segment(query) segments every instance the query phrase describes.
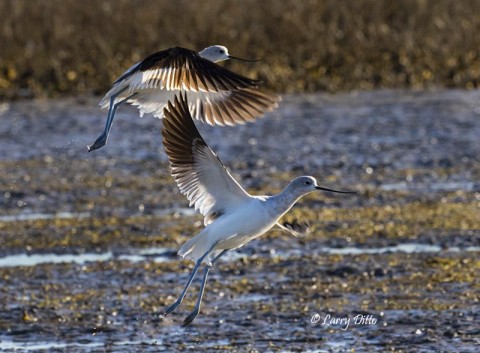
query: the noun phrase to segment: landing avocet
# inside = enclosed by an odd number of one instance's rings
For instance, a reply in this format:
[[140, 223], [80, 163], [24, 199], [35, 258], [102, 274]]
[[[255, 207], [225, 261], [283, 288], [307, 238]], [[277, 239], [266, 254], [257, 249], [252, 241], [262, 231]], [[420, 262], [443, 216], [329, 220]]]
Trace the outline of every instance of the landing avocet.
[[184, 325], [190, 324], [199, 313], [204, 290], [210, 269], [227, 251], [239, 248], [260, 236], [276, 225], [285, 230], [291, 231], [277, 221], [303, 196], [316, 191], [326, 191], [340, 193], [353, 193], [348, 191], [339, 191], [318, 186], [316, 179], [310, 176], [303, 176], [293, 179], [282, 192], [274, 196], [252, 196], [231, 176], [215, 153], [208, 146], [198, 131], [192, 119], [185, 96], [174, 97], [174, 103], [169, 102], [165, 112], [166, 117], [162, 132], [164, 145], [171, 167], [173, 176], [180, 190], [204, 217], [205, 228], [181, 246], [178, 255], [196, 262], [193, 270], [179, 298], [166, 310], [165, 315], [174, 311], [182, 302], [193, 280], [201, 265], [205, 264], [203, 277], [195, 306], [193, 310], [184, 321]]

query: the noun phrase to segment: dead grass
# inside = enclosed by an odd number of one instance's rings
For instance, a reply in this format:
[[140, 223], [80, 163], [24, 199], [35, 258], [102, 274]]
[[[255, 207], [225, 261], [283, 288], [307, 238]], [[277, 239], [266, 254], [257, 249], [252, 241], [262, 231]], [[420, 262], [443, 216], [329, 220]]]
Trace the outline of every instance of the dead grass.
[[226, 63], [232, 68], [246, 75], [261, 77], [273, 90], [287, 92], [303, 92], [382, 88], [477, 87], [480, 73], [480, 35], [480, 2], [475, 0], [452, 1], [444, 0], [405, 0], [401, 1], [359, 0], [355, 1], [239, 0], [170, 1], [130, 0], [79, 1], [75, 0], [3, 0], [0, 4], [0, 99], [66, 95], [86, 93], [102, 94], [122, 71], [151, 52], [175, 45], [199, 49], [211, 44], [224, 44], [235, 54], [247, 57], [268, 59], [261, 64]]

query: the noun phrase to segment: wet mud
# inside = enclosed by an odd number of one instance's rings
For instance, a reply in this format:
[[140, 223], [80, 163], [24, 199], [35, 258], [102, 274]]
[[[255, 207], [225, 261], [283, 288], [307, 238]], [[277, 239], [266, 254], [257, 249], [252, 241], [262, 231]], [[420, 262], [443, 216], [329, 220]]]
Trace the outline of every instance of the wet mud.
[[473, 91], [445, 90], [434, 92], [379, 91], [329, 95], [285, 96], [280, 108], [254, 124], [231, 128], [199, 127], [206, 140], [239, 181], [253, 194], [277, 193], [292, 177], [304, 174], [316, 176], [321, 186], [358, 191], [358, 195], [312, 194], [301, 201], [283, 220], [299, 227], [305, 234], [297, 238], [276, 229], [225, 258], [211, 271], [200, 316], [187, 329], [180, 325], [194, 305], [199, 284], [196, 280], [180, 309], [164, 318], [163, 310], [177, 298], [193, 266], [174, 255], [179, 246], [202, 228], [202, 218], [190, 209], [171, 178], [161, 142], [161, 121], [150, 117], [138, 118], [135, 108], [120, 108], [106, 148], [88, 154], [86, 147], [100, 134], [107, 114], [97, 108], [97, 100], [89, 98], [3, 103], [0, 107], [0, 171], [0, 352], [221, 352], [225, 351], [278, 352], [476, 352], [480, 344], [480, 122], [480, 93]]

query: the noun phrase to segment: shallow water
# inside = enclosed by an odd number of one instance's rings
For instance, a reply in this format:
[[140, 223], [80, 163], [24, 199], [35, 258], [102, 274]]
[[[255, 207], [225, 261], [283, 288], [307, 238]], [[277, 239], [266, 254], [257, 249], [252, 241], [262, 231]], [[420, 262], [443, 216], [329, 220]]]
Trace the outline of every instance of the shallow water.
[[0, 216], [0, 222], [11, 222], [24, 221], [39, 220], [58, 219], [62, 219], [81, 218], [88, 217], [91, 215], [87, 212], [76, 213], [72, 212], [61, 212], [54, 214], [47, 214], [26, 212], [26, 213], [15, 214], [11, 215], [6, 215]]
[[[328, 352], [476, 351], [480, 342], [479, 308], [480, 200], [480, 92], [449, 90], [434, 92], [379, 91], [332, 95], [286, 96], [278, 110], [255, 123], [233, 128], [199, 127], [206, 140], [241, 183], [257, 194], [278, 192], [291, 177], [301, 174], [316, 175], [323, 186], [358, 190], [357, 196], [320, 195], [307, 197], [287, 215], [288, 222], [309, 222], [306, 235], [296, 238], [277, 230], [228, 255], [212, 270], [200, 315], [190, 328], [180, 326], [193, 305], [199, 282], [194, 282], [190, 293], [178, 311], [164, 318], [163, 310], [178, 297], [192, 267], [175, 255], [179, 245], [202, 228], [202, 221], [174, 186], [160, 141], [161, 121], [147, 117], [140, 119], [132, 107], [121, 107], [107, 146], [90, 154], [86, 149], [103, 129], [105, 114], [91, 98], [5, 103], [0, 106], [0, 142], [2, 174], [0, 181], [0, 293], [0, 351], [77, 352], [162, 352], [181, 351]], [[326, 317], [351, 320], [349, 327], [324, 324]], [[377, 323], [353, 325], [354, 317], [371, 315]], [[317, 313], [322, 320], [313, 325], [312, 319]]]
[[[69, 351], [77, 349], [83, 349], [92, 351], [92, 349], [104, 347], [104, 342], [98, 341], [100, 342], [77, 343], [69, 342], [19, 342], [7, 340], [0, 340], [0, 347], [4, 350], [11, 350], [17, 352], [45, 351], [60, 350], [65, 351]], [[145, 345], [154, 346], [162, 343], [155, 340], [150, 341], [152, 342], [144, 341], [120, 341], [112, 344], [113, 347], [122, 347], [138, 349]]]
[[[127, 261], [132, 263], [144, 261], [151, 261], [157, 263], [171, 261], [178, 261], [175, 249], [159, 248], [153, 248], [149, 249], [130, 249], [128, 254], [121, 254], [110, 251], [102, 253], [60, 254], [49, 253], [45, 254], [18, 254], [0, 257], [0, 267], [9, 267], [32, 266], [43, 264], [72, 263], [79, 264], [84, 264], [90, 262], [101, 262], [113, 260]], [[456, 247], [442, 248], [441, 246], [415, 243], [406, 243], [398, 245], [378, 248], [348, 247], [337, 248], [321, 247], [315, 250], [317, 254], [340, 255], [362, 255], [367, 254], [372, 255], [390, 253], [421, 253], [480, 252], [480, 246]], [[281, 251], [270, 251], [270, 257], [286, 259], [303, 255], [301, 249], [288, 249]], [[247, 257], [250, 255], [239, 251], [231, 251], [221, 260], [224, 262], [234, 262]]]
[[422, 192], [429, 191], [442, 191], [444, 192], [460, 190], [469, 191], [474, 191], [479, 189], [479, 187], [476, 183], [472, 182], [441, 182], [426, 184], [416, 184], [404, 182], [389, 184], [383, 184], [379, 187], [381, 190], [392, 191], [405, 191], [405, 190]]

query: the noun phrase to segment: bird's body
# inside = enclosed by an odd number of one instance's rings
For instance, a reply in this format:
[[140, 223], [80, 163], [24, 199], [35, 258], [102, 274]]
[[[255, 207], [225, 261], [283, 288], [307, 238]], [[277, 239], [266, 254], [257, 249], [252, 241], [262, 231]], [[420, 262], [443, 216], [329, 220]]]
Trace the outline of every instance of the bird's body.
[[213, 248], [211, 255], [204, 259], [204, 263], [211, 264], [211, 259], [214, 258], [219, 250], [230, 250], [238, 248], [246, 244], [252, 240], [263, 234], [275, 225], [277, 218], [266, 206], [267, 200], [256, 197], [251, 197], [240, 205], [232, 212], [225, 213], [206, 226], [204, 230], [184, 244], [179, 251], [180, 256], [196, 261], [210, 249]]
[[176, 96], [174, 105], [170, 102], [165, 110], [165, 119], [163, 125], [164, 146], [172, 169], [172, 174], [182, 193], [186, 195], [192, 205], [204, 215], [205, 228], [181, 247], [178, 255], [196, 262], [194, 270], [181, 296], [166, 312], [171, 312], [180, 304], [201, 263], [205, 263], [205, 273], [197, 303], [194, 310], [184, 323], [189, 324], [198, 313], [208, 272], [212, 265], [227, 251], [238, 248], [260, 236], [277, 224], [279, 219], [304, 195], [318, 190], [337, 191], [317, 186], [315, 178], [308, 176], [302, 176], [292, 180], [282, 192], [274, 196], [253, 196], [246, 192], [233, 178], [216, 155], [207, 145], [197, 130], [190, 114], [188, 104], [183, 95], [179, 100]]
[[207, 264], [211, 264], [210, 260], [215, 257], [219, 250], [233, 250], [241, 247], [265, 233], [276, 225], [281, 217], [290, 210], [301, 197], [292, 190], [292, 187], [287, 187], [280, 194], [273, 196], [251, 196], [241, 203], [237, 204], [235, 210], [221, 215], [208, 225], [198, 234], [182, 246], [178, 253], [181, 256], [196, 262], [204, 253], [213, 247], [212, 253], [202, 261]]
[[89, 149], [91, 151], [99, 148], [106, 144], [116, 110], [123, 103], [128, 103], [138, 107], [141, 116], [149, 112], [156, 117], [163, 118], [163, 111], [169, 101], [173, 100], [176, 95], [185, 94], [189, 103], [189, 110], [193, 117], [211, 125], [231, 126], [248, 122], [277, 107], [280, 97], [263, 92], [258, 89], [260, 81], [247, 78], [220, 66], [216, 62], [231, 59], [242, 59], [229, 55], [227, 48], [218, 45], [209, 47], [198, 53], [188, 49], [176, 47], [160, 51], [149, 56], [134, 65], [127, 70], [114, 82], [112, 87], [99, 103], [100, 107], [109, 109], [106, 125], [104, 131]]

